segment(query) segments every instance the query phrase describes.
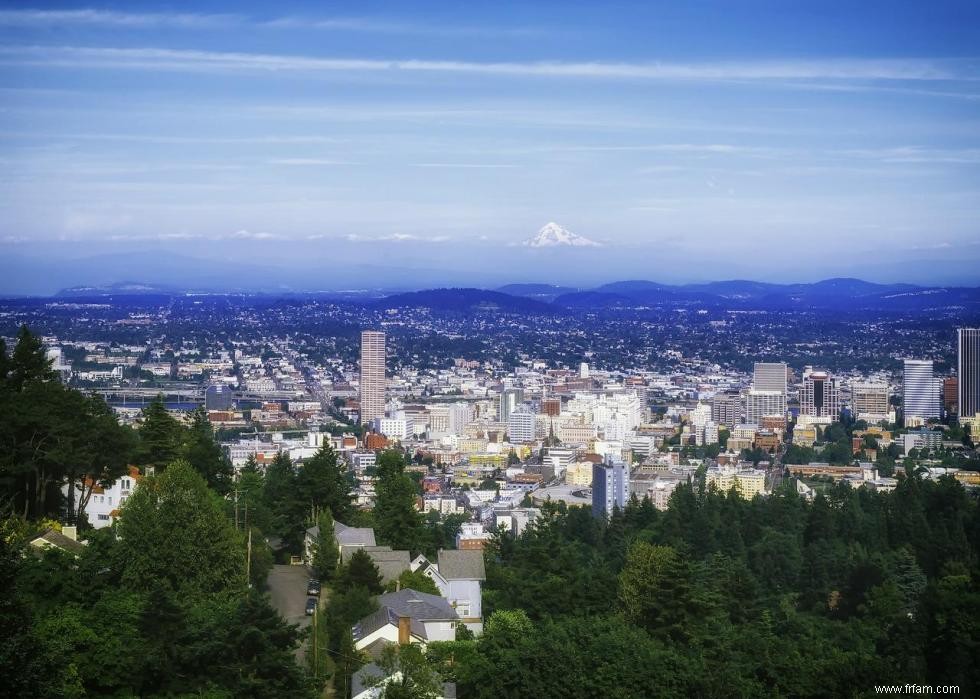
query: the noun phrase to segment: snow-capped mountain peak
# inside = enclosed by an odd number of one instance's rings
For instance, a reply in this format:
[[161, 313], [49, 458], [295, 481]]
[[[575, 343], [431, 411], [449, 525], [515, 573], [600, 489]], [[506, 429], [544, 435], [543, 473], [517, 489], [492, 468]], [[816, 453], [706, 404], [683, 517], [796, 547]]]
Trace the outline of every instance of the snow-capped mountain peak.
[[585, 237], [573, 233], [554, 222], [549, 222], [539, 230], [535, 236], [529, 240], [525, 241], [524, 245], [537, 248], [544, 247], [566, 246], [581, 247], [599, 247], [601, 244]]

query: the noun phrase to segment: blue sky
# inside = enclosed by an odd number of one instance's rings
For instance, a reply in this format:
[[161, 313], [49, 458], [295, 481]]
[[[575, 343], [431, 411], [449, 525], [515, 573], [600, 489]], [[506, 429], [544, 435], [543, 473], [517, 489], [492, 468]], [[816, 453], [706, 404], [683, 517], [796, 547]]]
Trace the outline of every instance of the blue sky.
[[[144, 250], [289, 266], [340, 266], [370, 257], [386, 265], [427, 271], [433, 282], [531, 280], [587, 283], [631, 276], [677, 281], [736, 277], [805, 280], [844, 274], [884, 280], [980, 284], [980, 11], [976, 3], [772, 2], [598, 3], [197, 3], [164, 4], [0, 4], [0, 256], [21, 259]], [[549, 220], [600, 243], [603, 247], [538, 251], [520, 245]]]

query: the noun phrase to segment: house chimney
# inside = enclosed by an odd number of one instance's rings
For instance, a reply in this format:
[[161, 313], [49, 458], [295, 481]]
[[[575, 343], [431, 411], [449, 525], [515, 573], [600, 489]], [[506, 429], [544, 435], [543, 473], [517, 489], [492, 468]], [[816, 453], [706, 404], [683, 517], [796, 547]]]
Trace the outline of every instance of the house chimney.
[[73, 541], [77, 541], [77, 526], [66, 526], [62, 526], [62, 534]]
[[411, 641], [411, 617], [403, 616], [399, 616], [398, 621], [398, 643], [401, 645], [408, 645]]

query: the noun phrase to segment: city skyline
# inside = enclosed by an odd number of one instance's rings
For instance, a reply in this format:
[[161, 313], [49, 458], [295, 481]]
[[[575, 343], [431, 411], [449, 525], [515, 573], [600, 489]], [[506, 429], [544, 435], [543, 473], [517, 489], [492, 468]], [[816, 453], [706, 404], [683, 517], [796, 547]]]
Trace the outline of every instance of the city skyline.
[[[977, 10], [968, 3], [825, 5], [809, 13], [752, 1], [736, 12], [722, 5], [687, 7], [625, 3], [603, 8], [544, 4], [450, 10], [439, 4], [323, 7], [293, 2], [272, 13], [255, 4], [206, 3], [190, 14], [148, 6], [22, 3], [0, 10], [0, 158], [8, 172], [1, 190], [0, 256], [31, 275], [58, 273], [54, 262], [77, 261], [109, 270], [108, 256], [128, 256], [126, 265], [151, 268], [170, 254], [235, 265], [267, 264], [286, 286], [290, 271], [320, 266], [335, 274], [363, 261], [446, 278], [446, 285], [505, 266], [512, 281], [530, 281], [546, 265], [566, 270], [563, 284], [576, 275], [596, 284], [597, 271], [614, 267], [627, 277], [683, 281], [744, 277], [785, 282], [854, 275], [880, 281], [975, 284], [980, 257], [976, 100]], [[527, 245], [550, 220], [595, 245]], [[802, 254], [815, 247], [837, 254]]]

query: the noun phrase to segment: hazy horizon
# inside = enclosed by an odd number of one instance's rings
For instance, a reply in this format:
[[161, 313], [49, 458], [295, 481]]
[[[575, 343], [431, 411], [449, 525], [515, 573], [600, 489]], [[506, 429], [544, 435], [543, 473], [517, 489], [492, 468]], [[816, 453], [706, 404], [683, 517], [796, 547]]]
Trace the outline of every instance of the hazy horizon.
[[[664, 266], [632, 266], [617, 264], [612, 251], [574, 248], [523, 249], [522, 264], [494, 266], [491, 251], [484, 250], [466, 270], [398, 265], [383, 256], [375, 261], [360, 259], [342, 263], [330, 259], [312, 260], [293, 255], [280, 244], [270, 255], [261, 255], [261, 249], [252, 244], [245, 247], [253, 253], [238, 261], [220, 256], [220, 248], [173, 251], [158, 247], [98, 252], [78, 249], [78, 257], [47, 254], [30, 257], [19, 254], [0, 258], [0, 294], [8, 296], [49, 296], [68, 288], [83, 286], [104, 287], [124, 283], [157, 285], [178, 290], [208, 291], [303, 292], [328, 292], [354, 290], [417, 290], [448, 287], [493, 289], [510, 284], [536, 283], [587, 289], [619, 281], [644, 280], [675, 285], [741, 280], [786, 284], [807, 284], [834, 278], [855, 278], [879, 284], [907, 283], [922, 286], [980, 287], [972, 264], [961, 264], [959, 274], [948, 274], [945, 281], [933, 281], [931, 275], [910, 275], [879, 264], [870, 268], [864, 263], [839, 268], [839, 273], [801, 270], [795, 275], [788, 269], [775, 274], [753, 274], [750, 269], [731, 266], [687, 269]], [[590, 265], [597, 255], [607, 257], [609, 264]]]

